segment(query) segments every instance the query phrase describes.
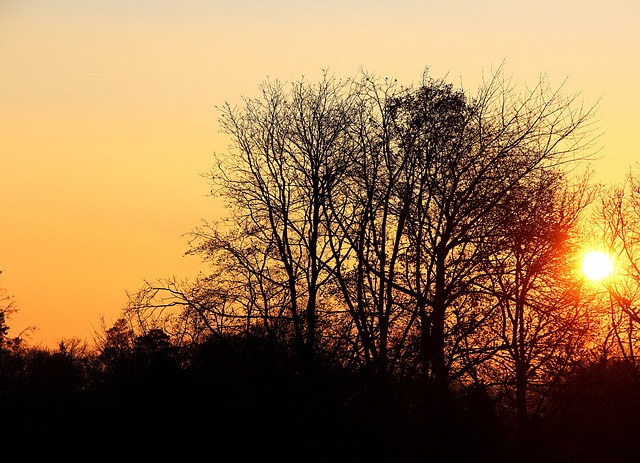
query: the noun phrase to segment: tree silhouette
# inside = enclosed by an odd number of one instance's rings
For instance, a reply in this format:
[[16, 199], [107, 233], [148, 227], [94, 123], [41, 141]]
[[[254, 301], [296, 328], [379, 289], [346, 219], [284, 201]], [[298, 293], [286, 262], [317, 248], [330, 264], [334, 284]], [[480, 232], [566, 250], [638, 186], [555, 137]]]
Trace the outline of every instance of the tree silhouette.
[[604, 329], [605, 335], [603, 342], [606, 357], [621, 358], [635, 366], [639, 364], [638, 351], [640, 344], [640, 310], [638, 306], [640, 299], [640, 268], [638, 264], [640, 249], [640, 181], [634, 172], [630, 172], [624, 183], [612, 187], [602, 195], [597, 223], [603, 231], [602, 240], [606, 249], [615, 255], [615, 278], [603, 284], [609, 299], [606, 304], [608, 308], [602, 317], [609, 320]]
[[516, 428], [520, 445], [526, 450], [527, 441], [533, 424], [531, 420], [548, 414], [552, 388], [565, 377], [585, 352], [591, 329], [588, 311], [579, 293], [582, 276], [577, 274], [581, 243], [580, 222], [583, 212], [593, 198], [593, 188], [588, 187], [588, 176], [572, 185], [558, 172], [544, 170], [527, 182], [512, 188], [496, 212], [502, 222], [492, 242], [496, 249], [487, 256], [487, 292], [495, 301], [496, 312], [491, 318], [490, 329], [495, 333], [487, 338], [494, 339], [496, 349], [493, 358], [482, 367], [492, 370], [484, 375], [501, 380], [508, 396], [512, 396], [515, 404]]
[[329, 251], [325, 220], [332, 191], [340, 181], [350, 157], [348, 130], [353, 114], [351, 97], [345, 94], [346, 83], [325, 76], [316, 84], [301, 81], [293, 84], [287, 93], [279, 82], [266, 82], [261, 86], [262, 98], [245, 100], [244, 108], [236, 109], [228, 105], [221, 108], [221, 129], [233, 139], [232, 156], [220, 157], [220, 163], [212, 178], [220, 188], [220, 193], [228, 200], [236, 225], [258, 253], [259, 262], [248, 263], [247, 258], [227, 243], [221, 243], [215, 235], [207, 237], [207, 246], [220, 248], [232, 253], [244, 269], [250, 270], [249, 279], [259, 278], [259, 285], [264, 296], [266, 286], [275, 286], [279, 307], [271, 308], [272, 298], [261, 310], [266, 314], [274, 310], [289, 320], [296, 347], [306, 363], [310, 362], [316, 348], [320, 313], [323, 308], [320, 302], [328, 274], [323, 264]]
[[[221, 106], [220, 126], [232, 143], [207, 176], [213, 186], [212, 194], [227, 201], [226, 217], [194, 229], [190, 252], [210, 263], [210, 272], [189, 283], [171, 279], [147, 284], [130, 297], [124, 319], [105, 334], [101, 357], [106, 368], [121, 361], [126, 365], [162, 352], [175, 361], [176, 347], [188, 353], [206, 346], [227, 349], [253, 341], [286, 361], [294, 380], [281, 390], [303, 391], [302, 398], [288, 393], [286, 403], [296, 396], [306, 405], [321, 396], [322, 373], [333, 379], [335, 372], [363, 380], [365, 398], [350, 390], [345, 402], [376, 403], [377, 418], [402, 416], [430, 437], [434, 446], [449, 444], [464, 414], [459, 401], [485, 401], [482, 417], [490, 417], [493, 400], [513, 409], [520, 435], [525, 437], [535, 416], [581, 357], [590, 325], [583, 316], [583, 297], [570, 269], [575, 262], [578, 223], [589, 196], [585, 182], [569, 177], [569, 172], [590, 156], [592, 108], [582, 108], [577, 95], [565, 96], [542, 77], [535, 87], [519, 91], [498, 69], [473, 95], [426, 74], [415, 87], [363, 73], [341, 81], [324, 73], [320, 82], [263, 82], [258, 98], [245, 98], [239, 107]], [[196, 359], [204, 366], [203, 356], [180, 356], [181, 367]], [[389, 430], [379, 418], [373, 427], [382, 434]], [[406, 394], [413, 403], [392, 400], [394, 394]], [[399, 407], [392, 413], [384, 403]]]
[[[0, 350], [10, 347], [12, 340], [8, 339], [9, 326], [8, 325], [8, 320], [17, 310], [14, 299], [5, 288], [0, 288]], [[19, 337], [13, 340], [13, 344], [21, 342], [20, 341]], [[3, 273], [0, 270], [0, 275]]]

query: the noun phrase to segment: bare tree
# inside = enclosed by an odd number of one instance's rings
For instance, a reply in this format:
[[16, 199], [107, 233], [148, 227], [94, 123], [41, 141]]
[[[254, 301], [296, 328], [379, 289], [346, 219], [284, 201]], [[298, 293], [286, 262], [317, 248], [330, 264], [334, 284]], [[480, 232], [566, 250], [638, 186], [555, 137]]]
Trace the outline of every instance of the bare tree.
[[424, 260], [433, 277], [433, 284], [428, 294], [432, 308], [429, 333], [430, 342], [425, 360], [431, 364], [434, 382], [442, 384], [448, 375], [444, 339], [448, 310], [458, 298], [466, 296], [473, 288], [473, 280], [488, 251], [486, 247], [494, 235], [496, 209], [519, 184], [526, 182], [541, 169], [557, 168], [582, 156], [591, 139], [584, 137], [592, 111], [575, 107], [576, 97], [563, 97], [559, 90], [552, 90], [544, 79], [533, 89], [520, 94], [498, 73], [482, 86], [477, 96], [469, 104], [463, 120], [457, 130], [457, 137], [443, 150], [436, 155], [431, 184], [430, 202], [433, 207], [430, 214], [431, 220], [425, 234], [428, 238]]
[[[9, 330], [10, 328], [8, 324], [9, 318], [17, 312], [16, 302], [13, 296], [4, 288], [0, 288], [0, 354], [3, 349], [13, 349], [17, 348], [21, 345], [25, 334], [34, 329], [34, 327], [28, 327], [20, 332], [19, 335], [9, 339]], [[0, 275], [3, 273], [1, 270]]]
[[206, 337], [232, 333], [242, 331], [246, 314], [236, 303], [237, 295], [233, 286], [225, 284], [228, 280], [217, 279], [218, 272], [209, 275], [200, 277], [193, 281], [180, 281], [173, 278], [152, 282], [147, 281], [137, 292], [128, 295], [128, 302], [123, 311], [123, 315], [136, 335], [145, 336], [152, 330], [161, 330], [170, 336], [174, 345], [183, 346], [202, 341]]
[[577, 274], [583, 236], [580, 227], [583, 214], [593, 197], [593, 189], [588, 186], [588, 175], [571, 185], [559, 171], [542, 170], [510, 190], [496, 210], [496, 219], [500, 224], [492, 241], [495, 248], [486, 258], [486, 272], [487, 292], [494, 301], [496, 309], [489, 326], [493, 333], [495, 351], [491, 360], [483, 365], [485, 381], [497, 381], [513, 399], [515, 405], [516, 427], [520, 443], [524, 445], [532, 427], [531, 417], [539, 418], [549, 403], [548, 391], [584, 354], [590, 331], [589, 314], [580, 294], [581, 276]]
[[0, 289], [0, 347], [2, 347], [8, 334], [9, 327], [7, 324], [8, 317], [15, 311], [14, 301], [12, 297], [9, 295], [5, 289]]
[[[261, 309], [267, 319], [274, 313], [287, 315], [297, 350], [309, 361], [317, 345], [321, 293], [329, 275], [323, 263], [328, 260], [329, 247], [325, 221], [330, 193], [340, 181], [350, 157], [351, 142], [347, 131], [352, 115], [347, 83], [325, 76], [319, 83], [313, 85], [303, 80], [293, 83], [288, 91], [280, 82], [266, 82], [261, 86], [262, 98], [244, 100], [243, 108], [234, 108], [227, 104], [222, 108], [220, 121], [223, 131], [232, 138], [231, 155], [220, 156], [218, 165], [210, 178], [220, 188], [219, 193], [227, 199], [233, 223], [256, 254], [252, 262], [234, 246], [238, 243], [220, 235], [200, 235], [204, 240], [200, 246], [209, 244], [219, 250], [223, 250], [247, 272], [245, 276], [257, 281], [262, 302], [269, 304]], [[265, 295], [273, 293], [278, 294], [279, 307], [272, 307], [274, 299]]]
[[376, 320], [371, 329], [360, 329], [365, 350], [384, 358], [390, 331], [404, 341], [418, 339], [418, 359], [423, 377], [444, 394], [449, 382], [465, 372], [454, 369], [461, 344], [488, 316], [477, 311], [483, 305], [473, 302], [475, 281], [480, 275], [497, 226], [494, 213], [512, 190], [542, 169], [561, 168], [591, 154], [586, 151], [591, 141], [589, 123], [594, 110], [577, 106], [577, 96], [565, 97], [542, 79], [535, 88], [519, 93], [499, 71], [483, 84], [473, 99], [444, 81], [425, 78], [417, 88], [380, 85], [367, 75], [358, 89], [366, 109], [355, 131], [359, 149], [346, 185], [352, 189], [343, 196], [353, 198], [351, 206], [340, 205], [344, 213], [335, 217], [355, 256], [354, 270], [350, 273], [356, 284], [356, 310], [352, 309], [361, 327]]
[[640, 179], [631, 171], [624, 182], [603, 192], [601, 205], [596, 223], [601, 227], [604, 247], [615, 256], [615, 275], [603, 283], [608, 299], [605, 317], [609, 321], [604, 327], [603, 352], [605, 359], [620, 358], [634, 366], [639, 365], [638, 350], [640, 346], [640, 268], [639, 264], [640, 254]]

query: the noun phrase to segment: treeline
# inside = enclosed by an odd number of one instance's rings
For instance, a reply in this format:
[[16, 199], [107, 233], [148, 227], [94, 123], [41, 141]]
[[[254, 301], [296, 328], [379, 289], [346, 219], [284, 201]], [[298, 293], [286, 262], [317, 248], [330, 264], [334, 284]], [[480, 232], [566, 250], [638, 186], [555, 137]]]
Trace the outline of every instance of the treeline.
[[122, 322], [109, 331], [109, 343], [94, 351], [78, 340], [63, 342], [54, 350], [24, 346], [1, 350], [0, 453], [4, 461], [118, 461], [123, 458], [147, 461], [154, 459], [253, 461], [257, 460], [330, 462], [347, 461], [407, 462], [472, 460], [482, 462], [542, 461], [559, 462], [632, 462], [637, 456], [640, 374], [629, 362], [617, 360], [590, 362], [575, 366], [553, 389], [547, 387], [546, 406], [530, 432], [527, 448], [517, 442], [511, 417], [515, 412], [507, 397], [473, 385], [456, 388], [454, 398], [446, 405], [435, 400], [420, 379], [392, 377], [383, 382], [363, 372], [337, 366], [333, 358], [318, 357], [314, 378], [301, 374], [302, 365], [293, 351], [261, 334], [213, 337], [187, 347], [174, 346], [163, 332], [154, 330], [134, 338]]
[[[268, 457], [290, 461], [540, 461], [627, 461], [635, 455], [633, 436], [640, 432], [638, 345], [640, 271], [636, 259], [640, 226], [640, 185], [632, 174], [624, 185], [605, 188], [594, 185], [582, 165], [594, 155], [594, 109], [543, 80], [521, 92], [499, 70], [471, 94], [427, 75], [414, 87], [365, 73], [344, 81], [325, 74], [319, 82], [263, 82], [258, 97], [220, 108], [220, 125], [230, 141], [229, 150], [216, 156], [216, 165], [208, 175], [214, 196], [226, 200], [226, 216], [193, 230], [190, 253], [202, 256], [211, 270], [194, 281], [150, 281], [131, 297], [119, 321], [96, 335], [96, 348], [90, 351], [74, 340], [51, 353], [5, 342], [2, 352], [2, 398], [7, 403], [33, 404], [32, 397], [71, 396], [83, 442], [91, 441], [80, 421], [91, 419], [101, 432], [135, 441], [137, 451], [206, 452], [249, 460]], [[580, 258], [590, 246], [605, 249], [616, 258], [616, 274], [601, 283], [588, 282], [580, 271]]]

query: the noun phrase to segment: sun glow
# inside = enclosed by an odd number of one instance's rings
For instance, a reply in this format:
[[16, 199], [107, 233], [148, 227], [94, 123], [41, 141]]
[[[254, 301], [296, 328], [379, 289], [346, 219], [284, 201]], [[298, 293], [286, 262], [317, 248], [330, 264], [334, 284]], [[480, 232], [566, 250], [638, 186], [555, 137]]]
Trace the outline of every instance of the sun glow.
[[593, 281], [599, 281], [608, 277], [613, 273], [614, 267], [613, 260], [610, 254], [602, 251], [589, 251], [584, 254], [582, 261], [582, 271], [587, 278]]

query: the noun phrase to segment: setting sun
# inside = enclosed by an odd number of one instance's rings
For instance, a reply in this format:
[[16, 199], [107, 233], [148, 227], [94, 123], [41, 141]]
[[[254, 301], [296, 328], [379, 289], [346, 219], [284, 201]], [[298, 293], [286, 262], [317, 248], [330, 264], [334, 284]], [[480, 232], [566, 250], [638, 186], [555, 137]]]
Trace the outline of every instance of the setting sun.
[[607, 253], [602, 251], [590, 251], [584, 254], [582, 261], [582, 271], [586, 277], [593, 281], [599, 281], [611, 275], [614, 269], [613, 260], [611, 256]]

